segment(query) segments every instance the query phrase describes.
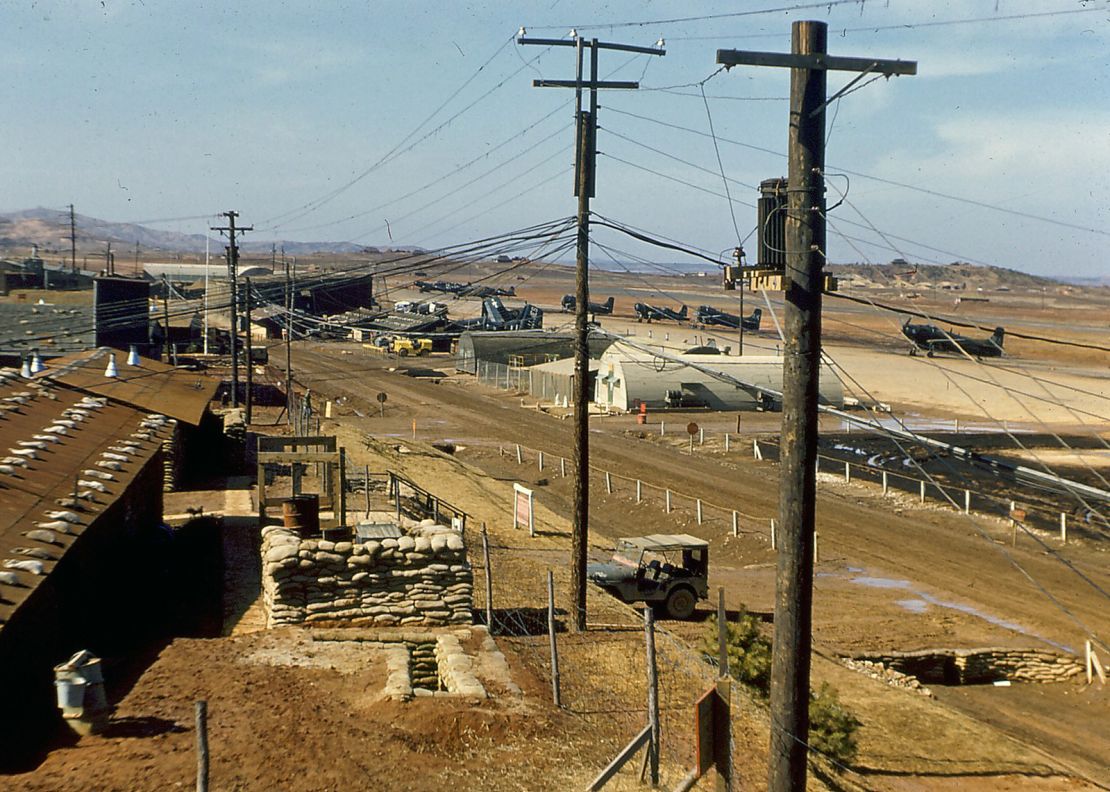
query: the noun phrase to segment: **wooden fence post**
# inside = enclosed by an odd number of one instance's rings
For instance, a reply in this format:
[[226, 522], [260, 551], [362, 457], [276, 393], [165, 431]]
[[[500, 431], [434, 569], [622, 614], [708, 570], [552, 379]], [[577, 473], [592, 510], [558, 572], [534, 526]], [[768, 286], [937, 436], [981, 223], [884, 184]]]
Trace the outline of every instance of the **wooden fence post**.
[[882, 493], [885, 497], [888, 493], [888, 473], [885, 469], [882, 472]]
[[920, 486], [920, 502], [923, 503], [925, 502], [926, 488], [926, 483], [923, 479], [919, 482]]
[[724, 436], [724, 445], [725, 451], [727, 454], [730, 450], [730, 435], [726, 432]]
[[493, 595], [492, 574], [487, 531], [485, 522], [483, 522], [481, 529], [482, 544], [485, 569], [486, 613], [488, 631], [492, 635], [494, 630], [493, 615]]
[[606, 490], [608, 494], [612, 494], [612, 486], [611, 475], [609, 471], [605, 471], [605, 480]]
[[1060, 536], [1061, 542], [1066, 543], [1067, 539], [1067, 514], [1064, 512], [1060, 512]]
[[719, 587], [718, 596], [717, 618], [718, 622], [718, 677], [729, 677], [729, 669], [727, 633], [727, 614], [725, 604], [725, 591], [723, 587]]
[[732, 534], [734, 537], [738, 536], [738, 514], [734, 509], [732, 512]]
[[660, 436], [665, 436], [665, 421], [661, 420], [660, 425]]
[[521, 448], [519, 444], [516, 444], [515, 448], [516, 450], [516, 456], [518, 465], [522, 464], [523, 461]]
[[851, 479], [851, 475], [850, 464], [849, 462], [845, 462], [844, 467], [845, 468], [844, 473], [844, 477], [845, 483], [849, 483]]
[[636, 502], [637, 504], [641, 503], [642, 499], [642, 484], [641, 480], [637, 479], [636, 482]]
[[699, 445], [705, 444], [704, 443], [704, 428], [702, 427], [700, 428], [699, 429]]
[[702, 513], [702, 504], [701, 499], [696, 499], [696, 512], [697, 524], [701, 525], [703, 520]]
[[665, 492], [665, 510], [667, 514], [671, 513], [671, 493], [668, 488]]
[[820, 562], [819, 546], [818, 544], [819, 536], [818, 532], [815, 531], [813, 535], [814, 541], [814, 565]]
[[209, 786], [209, 751], [207, 729], [207, 704], [205, 700], [195, 701], [195, 716], [197, 755], [196, 792], [208, 792]]
[[654, 620], [652, 607], [645, 607], [644, 612], [648, 692], [648, 716], [651, 729], [651, 740], [649, 746], [649, 756], [650, 778], [652, 787], [659, 787], [660, 731], [659, 711]]
[[776, 530], [775, 519], [771, 517], [770, 522], [770, 542], [772, 551], [777, 549], [776, 536]]
[[965, 489], [964, 508], [964, 514], [970, 514], [971, 494], [969, 489]]
[[368, 519], [370, 512], [370, 499], [369, 468], [367, 464], [364, 468], [365, 508], [365, 515]]
[[560, 469], [561, 477], [566, 477], [566, 469], [565, 464], [566, 462], [565, 458], [560, 457]]
[[549, 570], [547, 574], [548, 596], [548, 626], [551, 658], [553, 703], [557, 707], [561, 707], [560, 677], [557, 647], [554, 591], [553, 572]]
[[537, 453], [538, 467], [539, 471], [543, 473], [544, 467], [544, 456], [542, 451], [538, 451]]

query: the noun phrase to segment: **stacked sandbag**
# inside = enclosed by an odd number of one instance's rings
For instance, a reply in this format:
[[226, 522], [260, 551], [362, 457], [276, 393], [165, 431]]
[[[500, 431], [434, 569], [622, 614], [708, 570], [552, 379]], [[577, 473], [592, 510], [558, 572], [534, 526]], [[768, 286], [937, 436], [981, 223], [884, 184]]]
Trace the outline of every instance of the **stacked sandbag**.
[[473, 576], [461, 535], [443, 526], [423, 528], [419, 534], [361, 542], [304, 539], [284, 527], [272, 526], [263, 530], [263, 596], [270, 626], [305, 623], [320, 626], [440, 626], [472, 623]]

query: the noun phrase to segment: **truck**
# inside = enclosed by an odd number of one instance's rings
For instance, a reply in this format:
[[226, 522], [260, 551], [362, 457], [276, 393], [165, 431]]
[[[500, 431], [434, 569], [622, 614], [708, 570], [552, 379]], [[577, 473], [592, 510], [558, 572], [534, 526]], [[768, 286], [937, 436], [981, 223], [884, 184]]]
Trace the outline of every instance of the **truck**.
[[413, 338], [401, 336], [391, 338], [389, 348], [391, 352], [400, 356], [421, 356], [429, 354], [432, 350], [432, 340], [429, 338]]
[[709, 545], [707, 541], [687, 534], [655, 534], [619, 539], [612, 557], [607, 563], [588, 564], [587, 576], [590, 581], [626, 603], [646, 602], [673, 619], [687, 620], [693, 615], [698, 601], [708, 598]]

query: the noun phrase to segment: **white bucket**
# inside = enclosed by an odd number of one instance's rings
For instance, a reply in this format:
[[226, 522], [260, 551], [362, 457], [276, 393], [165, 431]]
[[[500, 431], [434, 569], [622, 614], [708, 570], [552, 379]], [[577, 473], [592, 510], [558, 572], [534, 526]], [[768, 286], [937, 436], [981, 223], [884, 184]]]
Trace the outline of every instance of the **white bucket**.
[[56, 688], [58, 707], [65, 711], [83, 709], [86, 687], [85, 681], [78, 679], [59, 679], [54, 682]]

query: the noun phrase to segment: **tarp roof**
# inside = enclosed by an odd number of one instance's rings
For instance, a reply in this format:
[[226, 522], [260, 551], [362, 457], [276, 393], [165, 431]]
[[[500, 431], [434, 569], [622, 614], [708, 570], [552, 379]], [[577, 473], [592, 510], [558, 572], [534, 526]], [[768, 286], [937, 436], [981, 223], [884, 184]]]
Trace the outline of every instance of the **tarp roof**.
[[688, 534], [655, 534], [639, 537], [628, 537], [619, 539], [619, 542], [644, 550], [661, 550], [691, 548], [701, 548], [708, 547], [708, 541], [699, 538]]

